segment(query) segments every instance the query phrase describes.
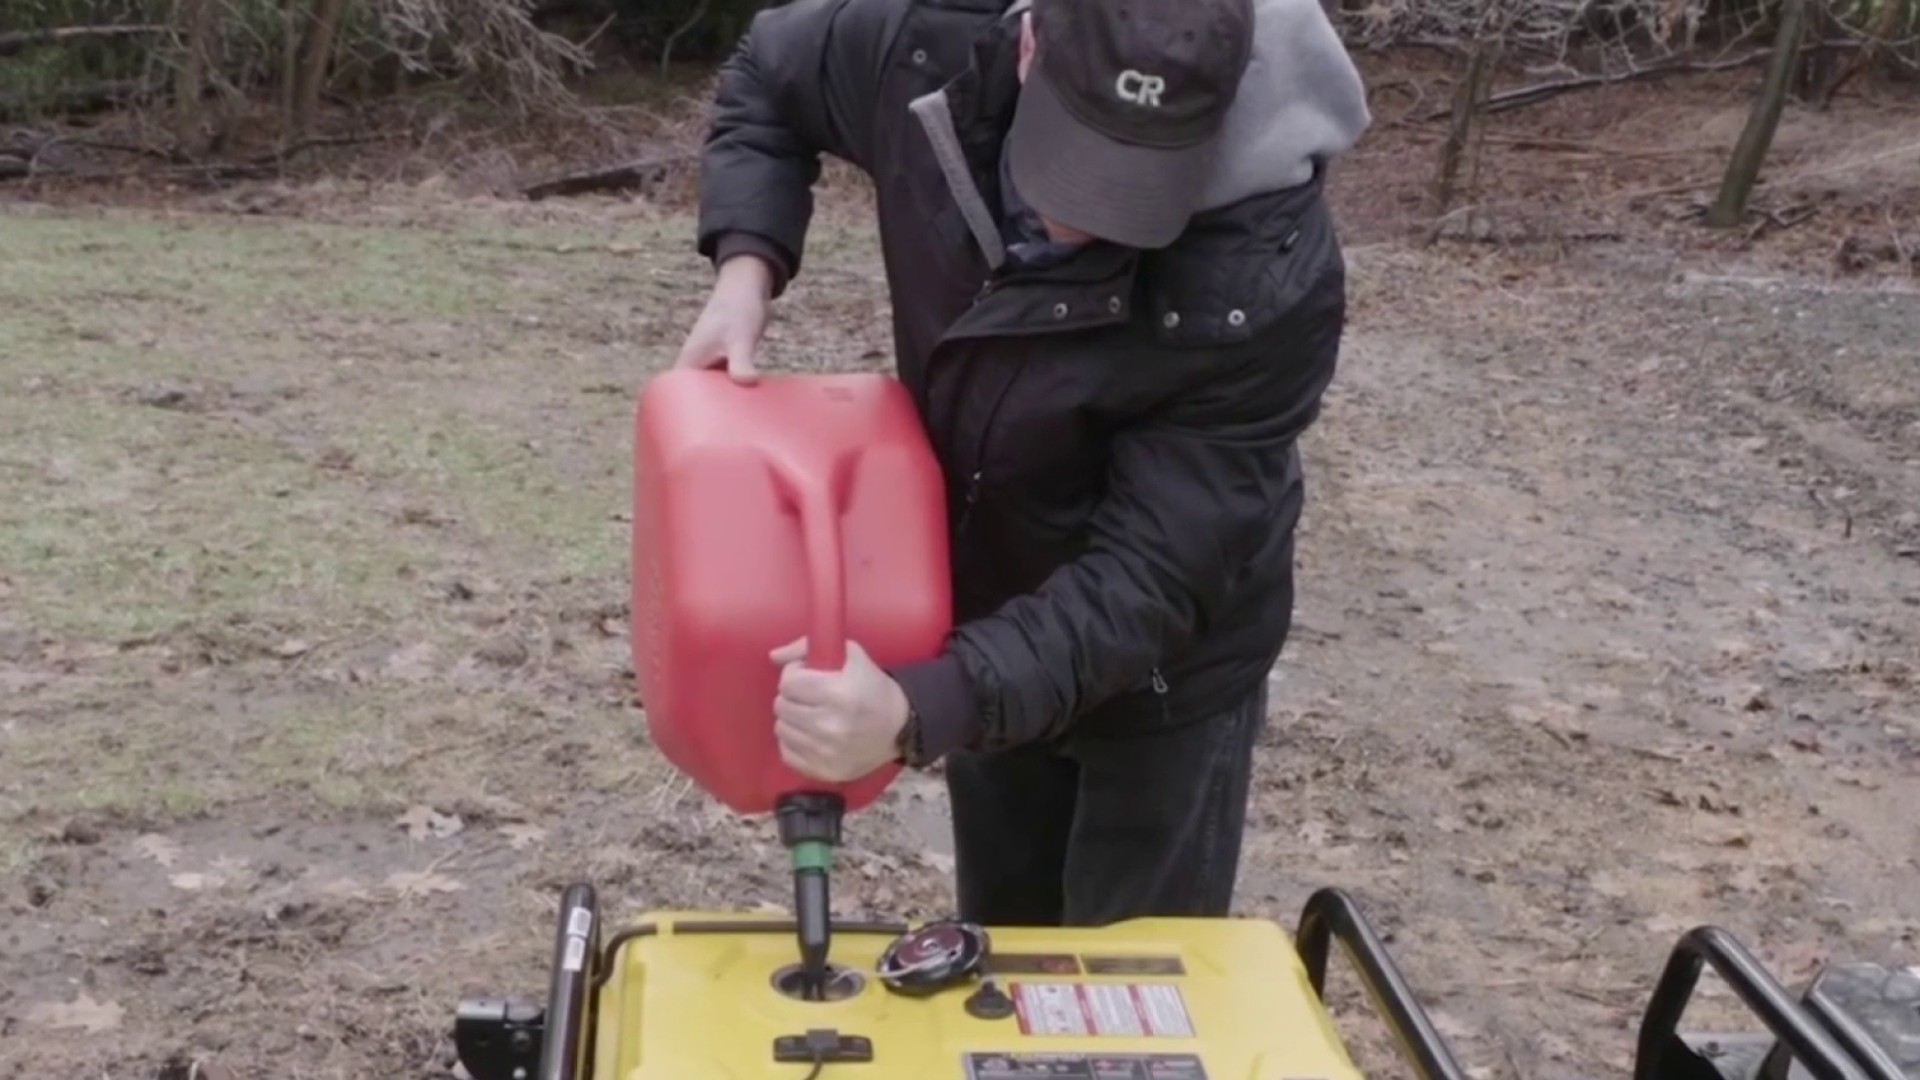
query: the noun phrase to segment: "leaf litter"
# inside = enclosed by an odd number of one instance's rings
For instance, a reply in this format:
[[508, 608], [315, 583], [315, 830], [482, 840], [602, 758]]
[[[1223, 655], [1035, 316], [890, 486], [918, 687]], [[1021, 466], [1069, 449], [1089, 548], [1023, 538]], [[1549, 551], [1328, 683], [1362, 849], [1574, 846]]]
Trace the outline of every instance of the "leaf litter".
[[391, 874], [385, 880], [385, 886], [400, 900], [418, 899], [439, 893], [450, 893], [463, 890], [465, 886], [462, 882], [432, 870], [420, 871], [402, 871]]
[[510, 823], [499, 827], [499, 831], [513, 850], [519, 851], [541, 842], [547, 836], [547, 829], [528, 823]]
[[414, 805], [396, 819], [396, 824], [405, 829], [410, 837], [415, 840], [444, 839], [457, 834], [464, 829], [464, 821], [457, 815], [442, 814], [429, 805]]
[[187, 891], [208, 891], [239, 883], [248, 876], [250, 861], [240, 857], [223, 856], [213, 859], [204, 871], [189, 871], [170, 875], [169, 882], [176, 888]]
[[137, 853], [153, 861], [164, 868], [171, 868], [183, 852], [178, 842], [164, 835], [149, 833], [136, 838], [132, 846]]
[[119, 1027], [124, 1014], [124, 1008], [115, 1002], [94, 1000], [89, 994], [82, 991], [74, 1001], [41, 1003], [27, 1008], [25, 1016], [29, 1023], [52, 1028], [76, 1028], [96, 1033], [113, 1030]]

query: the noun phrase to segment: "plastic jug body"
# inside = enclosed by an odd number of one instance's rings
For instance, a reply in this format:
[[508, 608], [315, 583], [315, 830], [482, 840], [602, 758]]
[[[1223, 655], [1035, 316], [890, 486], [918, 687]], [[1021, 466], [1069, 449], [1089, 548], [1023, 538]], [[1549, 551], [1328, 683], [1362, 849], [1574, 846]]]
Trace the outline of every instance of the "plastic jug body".
[[944, 482], [910, 399], [898, 382], [884, 375], [767, 375], [754, 386], [738, 386], [719, 371], [670, 371], [650, 379], [636, 409], [633, 531], [631, 648], [650, 736], [668, 761], [733, 811], [745, 814], [770, 813], [780, 795], [795, 791], [835, 791], [855, 811], [877, 799], [898, 773], [892, 765], [846, 785], [827, 784], [799, 775], [782, 762], [772, 726], [779, 671], [769, 658], [771, 650], [805, 635], [809, 666], [841, 668], [847, 640], [858, 641], [882, 667], [937, 656], [952, 623]]

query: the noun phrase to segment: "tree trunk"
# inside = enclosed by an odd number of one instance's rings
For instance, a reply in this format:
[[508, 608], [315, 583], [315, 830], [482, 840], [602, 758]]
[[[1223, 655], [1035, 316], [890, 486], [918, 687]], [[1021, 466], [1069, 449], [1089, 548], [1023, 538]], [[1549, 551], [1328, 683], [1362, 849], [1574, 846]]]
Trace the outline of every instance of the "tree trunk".
[[1433, 213], [1438, 217], [1451, 210], [1458, 192], [1458, 182], [1461, 166], [1466, 159], [1473, 139], [1475, 124], [1487, 100], [1496, 68], [1496, 61], [1502, 43], [1499, 25], [1488, 20], [1471, 49], [1466, 71], [1454, 94], [1448, 132], [1441, 148], [1439, 166], [1432, 192]]
[[[1795, 73], [1790, 79], [1789, 94], [1792, 99], [1802, 101], [1815, 101], [1822, 87], [1829, 83], [1840, 66], [1837, 51], [1828, 49], [1807, 48], [1805, 43], [1843, 40], [1853, 36], [1834, 10], [1841, 0], [1806, 0], [1805, 25], [1802, 32], [1800, 50], [1795, 61]], [[1782, 6], [1781, 17], [1783, 23], [1788, 16]]]
[[278, 88], [282, 143], [291, 143], [294, 139], [294, 104], [299, 77], [299, 54], [302, 0], [281, 0], [281, 35], [280, 82]]
[[289, 143], [304, 139], [310, 130], [325, 84], [336, 33], [345, 9], [346, 0], [315, 0], [312, 18], [309, 25], [293, 91], [291, 126], [286, 136]]
[[179, 0], [178, 15], [186, 51], [176, 74], [174, 93], [174, 134], [177, 145], [185, 152], [192, 153], [202, 129], [202, 111], [208, 65], [214, 52], [213, 39], [216, 28], [214, 16], [214, 0]]
[[1867, 31], [1867, 38], [1861, 50], [1845, 65], [1837, 70], [1816, 92], [1815, 102], [1817, 110], [1824, 111], [1829, 109], [1835, 96], [1844, 85], [1879, 61], [1896, 39], [1908, 5], [1900, 0], [1879, 0], [1881, 5]]
[[1774, 137], [1797, 66], [1797, 60], [1807, 20], [1807, 0], [1782, 0], [1781, 22], [1761, 88], [1739, 140], [1731, 156], [1716, 201], [1706, 215], [1707, 226], [1725, 229], [1738, 224], [1745, 215], [1750, 194]]

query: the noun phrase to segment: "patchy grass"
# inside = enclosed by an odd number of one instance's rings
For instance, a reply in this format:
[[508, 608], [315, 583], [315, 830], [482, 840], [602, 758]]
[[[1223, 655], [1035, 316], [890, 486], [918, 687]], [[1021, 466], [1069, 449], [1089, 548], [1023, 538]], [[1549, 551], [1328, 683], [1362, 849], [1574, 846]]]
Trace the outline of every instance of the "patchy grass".
[[[17, 300], [0, 314], [0, 338], [12, 343], [0, 420], [10, 434], [4, 458], [9, 497], [0, 509], [0, 557], [20, 576], [14, 601], [32, 624], [61, 635], [111, 643], [211, 623], [289, 618], [320, 632], [370, 617], [388, 621], [411, 614], [394, 589], [409, 571], [441, 560], [444, 540], [417, 526], [449, 516], [463, 524], [460, 543], [519, 547], [562, 574], [613, 577], [624, 549], [611, 517], [625, 502], [624, 394], [588, 395], [555, 379], [554, 340], [574, 333], [565, 318], [523, 317], [515, 334], [499, 332], [515, 312], [570, 307], [576, 280], [621, 277], [617, 255], [581, 255], [538, 234], [489, 230], [452, 236], [374, 228], [23, 219], [7, 223], [11, 257], [0, 271], [0, 289]], [[585, 478], [568, 468], [567, 454], [599, 456], [606, 465]], [[664, 300], [670, 290], [655, 280], [640, 291]], [[624, 382], [636, 382], [646, 358], [635, 357]]]
[[[457, 771], [513, 744], [555, 687], [603, 707], [620, 695], [630, 390], [661, 350], [632, 347], [637, 308], [684, 309], [698, 297], [685, 275], [633, 274], [633, 255], [662, 240], [662, 225], [641, 219], [603, 230], [514, 228], [483, 220], [461, 231], [221, 219], [135, 220], [7, 217], [0, 334], [10, 352], [0, 382], [0, 566], [7, 568], [5, 621], [26, 694], [6, 703], [8, 774], [0, 803], [16, 821], [78, 813], [166, 822], [277, 792], [316, 809], [383, 812], [436, 768]], [[81, 755], [84, 775], [62, 774]]]
[[[433, 1054], [452, 985], [505, 962], [539, 961], [546, 883], [587, 866], [631, 875], [651, 864], [593, 854], [669, 787], [631, 699], [624, 638], [631, 389], [671, 352], [669, 327], [697, 310], [702, 279], [675, 222], [633, 215], [517, 224], [482, 214], [448, 229], [433, 224], [10, 214], [0, 218], [0, 343], [0, 718], [0, 890], [24, 936], [7, 964], [0, 1014], [69, 997], [65, 957], [88, 952], [129, 1012], [113, 1047], [59, 1029], [35, 1032], [35, 1066], [49, 1074], [155, 1075], [172, 1055], [254, 1039], [238, 1062], [273, 1062], [281, 1075], [360, 1076]], [[168, 1017], [203, 1011], [214, 971], [270, 988], [258, 1003], [228, 1000], [183, 1048]], [[422, 806], [461, 824], [472, 851], [449, 863], [396, 821]], [[255, 894], [291, 887], [303, 919], [261, 928]], [[331, 1036], [283, 1043], [243, 1033], [285, 1027], [289, 1009]], [[128, 949], [168, 956], [176, 974], [158, 988]], [[411, 987], [401, 998], [364, 989], [369, 970]], [[580, 815], [581, 800], [616, 807], [608, 820]], [[150, 922], [147, 910], [179, 910], [176, 921]]]

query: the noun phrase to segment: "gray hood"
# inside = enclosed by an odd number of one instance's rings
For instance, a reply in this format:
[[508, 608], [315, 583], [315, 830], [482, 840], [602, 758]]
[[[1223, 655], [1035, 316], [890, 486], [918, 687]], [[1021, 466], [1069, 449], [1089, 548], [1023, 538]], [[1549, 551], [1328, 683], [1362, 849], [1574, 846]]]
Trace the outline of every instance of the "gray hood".
[[1222, 155], [1208, 181], [1201, 209], [1215, 209], [1255, 195], [1294, 186], [1311, 178], [1316, 162], [1329, 160], [1349, 150], [1369, 126], [1371, 118], [1360, 74], [1318, 0], [1255, 0], [1255, 38], [1247, 72], [1225, 119]]

